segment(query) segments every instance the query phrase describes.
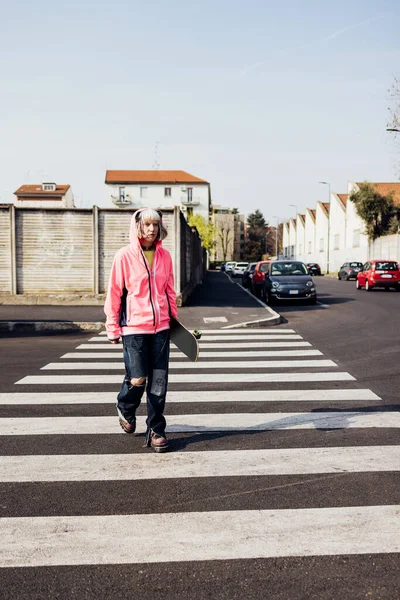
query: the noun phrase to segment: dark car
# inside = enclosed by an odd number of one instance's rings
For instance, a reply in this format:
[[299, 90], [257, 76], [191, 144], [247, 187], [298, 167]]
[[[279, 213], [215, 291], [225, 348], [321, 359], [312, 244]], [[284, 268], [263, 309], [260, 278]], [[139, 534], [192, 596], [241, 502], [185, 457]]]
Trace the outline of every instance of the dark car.
[[224, 263], [221, 263], [220, 268], [221, 271], [225, 272], [225, 269], [226, 263], [222, 262]]
[[306, 267], [310, 275], [321, 276], [321, 267], [316, 263], [307, 263]]
[[338, 272], [338, 279], [340, 280], [344, 279], [346, 280], [355, 279], [356, 281], [358, 273], [362, 270], [363, 264], [362, 262], [345, 262], [340, 268]]
[[242, 276], [242, 284], [244, 288], [251, 288], [251, 282], [255, 268], [257, 264], [258, 263], [249, 263], [248, 267], [247, 267]]
[[270, 304], [275, 300], [288, 300], [293, 301], [306, 300], [310, 303], [315, 304], [317, 300], [317, 293], [315, 284], [304, 263], [297, 261], [284, 260], [280, 261], [275, 261], [271, 262], [269, 271], [265, 276], [265, 282], [264, 297], [266, 302]]

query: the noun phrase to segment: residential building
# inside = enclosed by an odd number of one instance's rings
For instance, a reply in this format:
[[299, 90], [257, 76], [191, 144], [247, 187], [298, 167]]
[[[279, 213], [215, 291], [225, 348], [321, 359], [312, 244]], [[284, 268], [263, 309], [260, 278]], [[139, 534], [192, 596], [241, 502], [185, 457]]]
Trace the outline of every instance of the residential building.
[[246, 236], [246, 225], [244, 216], [232, 211], [231, 208], [213, 204], [211, 220], [215, 227], [216, 231], [216, 244], [211, 254], [211, 261], [240, 261], [244, 255], [244, 247]]
[[161, 208], [171, 208], [178, 205], [187, 218], [191, 215], [200, 215], [208, 222], [211, 211], [211, 199], [210, 184], [206, 181], [181, 170], [107, 170], [105, 179], [106, 191], [106, 201], [108, 207], [115, 206], [128, 209], [144, 207]]
[[[375, 258], [390, 258], [400, 260], [400, 234], [397, 234], [398, 239], [396, 243], [387, 236], [379, 238], [380, 243], [369, 241], [365, 231], [365, 223], [357, 214], [355, 205], [350, 199], [351, 194], [360, 190], [360, 182], [349, 181], [347, 193], [331, 193], [329, 202], [317, 202], [315, 209], [306, 208], [305, 216], [298, 214], [296, 220], [291, 219], [283, 224], [283, 245], [284, 255], [289, 258], [296, 258], [305, 262], [317, 262], [325, 272], [336, 272], [343, 263], [349, 261], [356, 261], [363, 262]], [[392, 192], [395, 205], [400, 206], [400, 182], [372, 182], [373, 187], [381, 194], [386, 195]]]
[[69, 184], [57, 184], [53, 182], [44, 182], [40, 184], [25, 184], [18, 188], [14, 193], [16, 197], [15, 206], [26, 208], [74, 208], [74, 200], [72, 190]]

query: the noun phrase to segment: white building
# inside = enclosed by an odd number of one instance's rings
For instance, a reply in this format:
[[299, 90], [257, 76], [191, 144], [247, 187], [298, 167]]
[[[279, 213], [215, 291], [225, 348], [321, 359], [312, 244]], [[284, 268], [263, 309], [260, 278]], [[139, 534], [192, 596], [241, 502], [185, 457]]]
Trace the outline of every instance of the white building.
[[13, 193], [16, 196], [15, 207], [32, 208], [74, 208], [74, 200], [71, 187], [67, 184], [62, 185], [51, 182], [44, 182], [40, 184], [24, 184]]
[[[397, 241], [389, 240], [389, 236], [385, 236], [370, 244], [365, 231], [365, 222], [356, 214], [355, 204], [349, 199], [352, 193], [359, 191], [361, 183], [349, 181], [347, 194], [331, 193], [330, 203], [317, 202], [315, 209], [306, 208], [305, 216], [298, 214], [296, 221], [292, 218], [283, 225], [283, 241], [284, 255], [289, 258], [296, 258], [306, 263], [314, 262], [319, 264], [324, 272], [336, 272], [343, 263], [351, 261], [365, 262], [372, 259], [389, 258], [400, 261], [400, 234]], [[400, 182], [386, 183], [372, 183], [377, 192], [383, 195], [392, 193], [395, 205], [400, 206]]]
[[106, 200], [107, 206], [125, 207], [130, 209], [144, 207], [161, 208], [171, 208], [177, 205], [188, 218], [191, 214], [199, 214], [208, 222], [211, 209], [211, 195], [209, 183], [184, 171], [140, 170], [123, 171], [119, 170], [107, 170], [105, 179], [106, 191]]

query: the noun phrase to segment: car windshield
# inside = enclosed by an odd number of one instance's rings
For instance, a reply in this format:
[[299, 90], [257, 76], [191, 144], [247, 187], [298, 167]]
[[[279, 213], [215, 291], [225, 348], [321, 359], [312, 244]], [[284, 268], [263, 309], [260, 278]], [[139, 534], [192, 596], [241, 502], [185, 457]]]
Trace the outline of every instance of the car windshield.
[[362, 263], [357, 262], [353, 262], [348, 265], [351, 267], [355, 267], [353, 268], [362, 267]]
[[395, 262], [388, 262], [390, 261], [385, 262], [381, 261], [383, 262], [376, 262], [375, 265], [375, 270], [384, 271], [397, 271], [398, 269], [398, 264]]
[[283, 262], [279, 263], [272, 263], [271, 270], [271, 276], [299, 276], [308, 275], [308, 271], [304, 264], [300, 262]]
[[246, 268], [248, 265], [248, 263], [237, 263], [236, 266], [236, 268]]

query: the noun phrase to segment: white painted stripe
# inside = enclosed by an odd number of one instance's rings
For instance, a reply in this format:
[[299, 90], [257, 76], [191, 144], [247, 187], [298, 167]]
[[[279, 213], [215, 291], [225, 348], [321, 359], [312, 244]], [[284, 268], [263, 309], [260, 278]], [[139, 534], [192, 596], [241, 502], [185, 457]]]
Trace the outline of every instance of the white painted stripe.
[[[223, 391], [195, 391], [185, 392], [169, 391], [167, 395], [167, 403], [185, 403], [234, 402], [238, 401], [245, 402], [271, 402], [286, 401], [290, 402], [309, 401], [315, 401], [320, 402], [365, 400], [378, 401], [382, 399], [369, 389], [341, 389], [323, 390], [314, 389], [310, 390], [253, 390], [239, 391], [235, 390]], [[29, 405], [33, 404], [42, 405], [110, 403], [116, 404], [116, 392], [49, 392], [45, 393], [31, 392], [18, 392], [16, 393], [0, 393], [0, 405]]]
[[136, 454], [128, 467], [126, 454], [75, 455], [49, 455], [3, 456], [0, 463], [0, 482], [71, 481], [133, 480], [208, 477], [260, 476], [352, 472], [387, 472], [400, 470], [400, 446], [374, 446], [366, 447], [310, 448], [216, 451], [188, 452], [176, 452], [164, 455], [160, 460], [155, 461], [153, 455], [143, 454]]
[[[227, 343], [207, 343], [200, 340], [200, 347], [202, 351], [205, 348], [209, 349], [232, 348], [242, 349], [255, 348], [265, 348], [288, 347], [309, 347], [312, 345], [308, 342], [300, 341], [291, 341], [255, 342], [241, 342], [225, 344]], [[110, 350], [122, 352], [122, 344], [114, 344], [108, 343], [106, 344], [81, 344], [77, 346], [77, 350]], [[173, 352], [178, 350], [173, 343], [170, 347]]]
[[[259, 350], [257, 351], [219, 351], [217, 355], [215, 352], [201, 352], [199, 359], [206, 358], [235, 358], [250, 358], [283, 357], [322, 356], [323, 354], [318, 350], [283, 350], [275, 351]], [[115, 352], [72, 352], [63, 355], [60, 359], [118, 359], [122, 360], [122, 356], [116, 356]], [[185, 357], [184, 353], [178, 352], [171, 354], [171, 359]]]
[[[326, 508], [230, 511], [92, 516], [10, 517], [0, 519], [2, 542], [0, 549], [0, 567], [26, 567], [95, 564], [122, 564], [241, 559], [293, 556], [351, 555], [393, 553], [400, 551], [400, 506], [377, 506], [334, 507]], [[162, 553], [159, 544], [154, 544], [154, 531], [160, 540], [169, 540]]]
[[[183, 362], [170, 362], [169, 369], [185, 370], [190, 369], [196, 370], [203, 369], [232, 369], [255, 368], [259, 369], [270, 368], [321, 368], [338, 367], [332, 360], [317, 359], [317, 360], [305, 360], [270, 360], [247, 363], [243, 361], [225, 361]], [[116, 362], [71, 362], [49, 363], [41, 368], [41, 370], [55, 370], [59, 371], [70, 370], [97, 370], [101, 371], [106, 370], [124, 370], [124, 365], [122, 361]]]
[[[228, 330], [224, 329], [203, 329], [201, 334], [227, 334], [225, 333], [231, 334], [233, 333], [241, 335], [246, 334], [253, 332], [262, 332], [264, 333], [269, 332], [274, 333], [291, 334], [297, 332], [293, 329], [289, 329], [268, 327], [268, 329], [262, 328], [252, 328], [247, 330], [243, 328], [231, 329]], [[106, 335], [105, 331], [98, 333], [102, 336]]]
[[[319, 372], [311, 373], [295, 373], [224, 373], [220, 374], [212, 373], [169, 374], [169, 383], [236, 383], [240, 382], [244, 383], [259, 382], [257, 383], [272, 382], [280, 383], [289, 382], [334, 381], [353, 381], [356, 379], [346, 372], [331, 372], [323, 373]], [[70, 374], [68, 375], [49, 375], [27, 376], [14, 383], [21, 385], [53, 385], [96, 384], [100, 385], [107, 384], [122, 384], [122, 375], [115, 375], [111, 374], [105, 375], [80, 375]]]
[[[167, 419], [167, 433], [198, 433], [228, 431], [256, 431], [302, 429], [336, 429], [359, 428], [400, 428], [400, 414], [386, 411], [378, 412], [328, 412], [304, 413], [246, 413], [169, 415]], [[59, 417], [19, 418], [0, 418], [0, 435], [96, 434], [116, 434], [123, 433], [116, 417]], [[137, 417], [137, 432], [143, 434], [146, 430], [145, 417]]]
[[[252, 333], [251, 330], [246, 330], [251, 332], [241, 336], [240, 335], [240, 339], [265, 340], [269, 340], [282, 339], [291, 340], [302, 339], [302, 336], [298, 335], [275, 333], [277, 334], [261, 333]], [[230, 335], [232, 330], [229, 330], [227, 335], [222, 336], [218, 335], [211, 335], [203, 334], [200, 340], [209, 341], [231, 341], [238, 340], [238, 335]], [[87, 341], [99, 343], [103, 343], [104, 339], [100, 337], [92, 337]]]

